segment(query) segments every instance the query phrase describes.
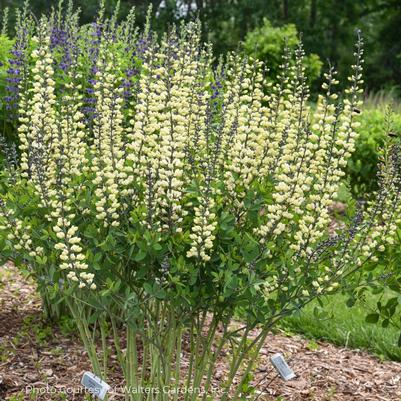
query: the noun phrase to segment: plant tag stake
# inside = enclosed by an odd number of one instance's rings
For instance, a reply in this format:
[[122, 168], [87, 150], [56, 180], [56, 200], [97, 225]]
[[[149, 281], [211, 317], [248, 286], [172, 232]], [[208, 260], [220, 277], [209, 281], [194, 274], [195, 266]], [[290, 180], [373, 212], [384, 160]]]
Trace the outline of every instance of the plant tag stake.
[[104, 399], [107, 392], [110, 388], [110, 386], [101, 379], [90, 372], [85, 372], [82, 378], [81, 383], [84, 387], [88, 389], [88, 391], [102, 400]]
[[286, 381], [293, 379], [295, 376], [295, 374], [291, 368], [289, 367], [281, 353], [276, 353], [270, 358], [271, 362], [282, 378]]

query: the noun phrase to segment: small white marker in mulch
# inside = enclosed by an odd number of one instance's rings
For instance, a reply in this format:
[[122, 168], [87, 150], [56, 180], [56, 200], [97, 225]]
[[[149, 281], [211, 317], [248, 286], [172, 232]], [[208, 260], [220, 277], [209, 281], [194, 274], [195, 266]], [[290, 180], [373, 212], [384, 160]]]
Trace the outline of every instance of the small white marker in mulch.
[[271, 362], [282, 378], [283, 380], [287, 381], [292, 379], [296, 376], [292, 369], [289, 366], [285, 360], [282, 354], [278, 353], [276, 353], [270, 358]]
[[110, 388], [110, 386], [100, 378], [90, 372], [85, 372], [82, 378], [81, 383], [88, 391], [102, 400], [105, 398], [107, 392]]

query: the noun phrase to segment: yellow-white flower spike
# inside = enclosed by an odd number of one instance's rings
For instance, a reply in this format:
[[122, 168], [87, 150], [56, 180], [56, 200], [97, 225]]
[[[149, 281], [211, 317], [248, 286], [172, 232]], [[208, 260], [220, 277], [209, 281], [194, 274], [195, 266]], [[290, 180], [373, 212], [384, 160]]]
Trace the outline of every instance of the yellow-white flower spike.
[[192, 245], [190, 249], [187, 253], [187, 257], [193, 257], [197, 258], [203, 262], [207, 262], [211, 259], [210, 255], [213, 249], [215, 236], [214, 234], [217, 224], [213, 210], [215, 204], [213, 198], [210, 197], [210, 194], [205, 194], [205, 196], [201, 196], [199, 200], [200, 204], [194, 209], [195, 215], [191, 231], [190, 238], [192, 241]]
[[95, 205], [97, 219], [103, 222], [104, 227], [119, 225], [120, 212], [122, 207], [120, 188], [121, 182], [126, 179], [123, 140], [123, 122], [122, 107], [123, 99], [122, 94], [123, 88], [119, 87], [120, 81], [115, 72], [117, 60], [108, 51], [105, 37], [100, 46], [97, 64], [98, 70], [95, 75], [94, 94], [96, 101], [93, 133], [94, 137], [92, 147], [91, 170], [95, 176], [94, 181], [96, 185], [95, 195], [97, 199]]
[[[54, 106], [56, 102], [54, 74], [53, 65], [54, 61], [49, 46], [50, 37], [46, 36], [40, 42], [37, 49], [33, 50], [32, 55], [35, 65], [32, 71], [32, 88], [29, 89], [29, 99], [27, 102], [27, 110], [23, 120], [28, 122], [22, 126], [19, 131], [21, 142], [23, 147], [22, 164], [23, 172], [26, 173], [30, 170], [31, 178], [35, 185], [36, 189], [42, 200], [44, 206], [47, 202], [49, 195], [49, 190], [56, 180], [56, 162], [60, 157], [60, 150], [57, 123], [57, 119], [56, 110]], [[42, 34], [46, 35], [46, 25], [42, 29]]]
[[251, 64], [244, 66], [244, 77], [242, 81], [242, 93], [238, 96], [239, 101], [236, 119], [237, 123], [237, 127], [229, 141], [230, 146], [226, 149], [225, 164], [225, 182], [228, 190], [232, 197], [234, 207], [241, 209], [244, 196], [255, 178], [259, 176], [259, 169], [260, 161], [262, 156], [265, 137], [265, 130], [262, 124], [265, 111], [265, 107], [262, 106], [263, 94], [263, 77], [260, 70], [261, 66], [260, 62], [255, 61]]

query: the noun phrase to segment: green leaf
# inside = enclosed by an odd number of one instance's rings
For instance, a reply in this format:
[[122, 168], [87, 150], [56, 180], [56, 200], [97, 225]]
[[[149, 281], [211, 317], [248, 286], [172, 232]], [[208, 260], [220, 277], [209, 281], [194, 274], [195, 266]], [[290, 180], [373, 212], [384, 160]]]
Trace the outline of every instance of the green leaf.
[[146, 255], [147, 255], [146, 251], [145, 251], [141, 249], [134, 258], [135, 261], [138, 262], [143, 261], [141, 260], [145, 259]]
[[90, 324], [94, 324], [99, 318], [101, 313], [97, 311], [98, 312], [95, 312], [89, 317], [88, 322]]
[[162, 300], [166, 298], [167, 294], [164, 289], [160, 288], [156, 288], [154, 294], [155, 297]]
[[144, 289], [146, 293], [150, 294], [148, 295], [153, 295], [153, 290], [152, 286], [148, 283], [144, 283], [143, 286]]
[[366, 316], [365, 320], [367, 323], [371, 323], [374, 324], [378, 322], [379, 318], [380, 317], [378, 313], [371, 313]]

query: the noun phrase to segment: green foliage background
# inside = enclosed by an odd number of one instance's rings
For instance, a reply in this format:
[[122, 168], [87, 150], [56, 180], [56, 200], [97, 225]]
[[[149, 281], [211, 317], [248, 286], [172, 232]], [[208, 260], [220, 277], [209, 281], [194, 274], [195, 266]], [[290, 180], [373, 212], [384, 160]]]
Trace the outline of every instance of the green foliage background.
[[[362, 1], [340, 0], [177, 0], [121, 0], [121, 15], [125, 15], [132, 6], [136, 6], [138, 23], [143, 24], [148, 6], [153, 4], [153, 25], [156, 30], [164, 31], [168, 25], [199, 16], [202, 24], [204, 37], [213, 43], [217, 54], [221, 54], [228, 50], [237, 49], [239, 41], [244, 41], [249, 33], [263, 25], [264, 17], [270, 21], [273, 27], [282, 27], [292, 23], [299, 32], [303, 33], [306, 52], [316, 54], [324, 63], [328, 58], [337, 65], [341, 76], [346, 72], [352, 56], [350, 50], [354, 41], [354, 30], [359, 27], [363, 32], [366, 45], [366, 86], [369, 91], [376, 91], [383, 88], [399, 87], [401, 80], [401, 43], [399, 39], [401, 31], [401, 2], [397, 0], [368, 0]], [[74, 4], [82, 9], [81, 23], [91, 22], [98, 7], [98, 0], [76, 0]], [[36, 15], [49, 12], [51, 6], [57, 7], [58, 0], [30, 0], [31, 7]], [[10, 27], [15, 19], [13, 10], [21, 6], [25, 0], [2, 0], [0, 8], [10, 7]], [[110, 11], [115, 7], [117, 0], [106, 0], [106, 8]]]

